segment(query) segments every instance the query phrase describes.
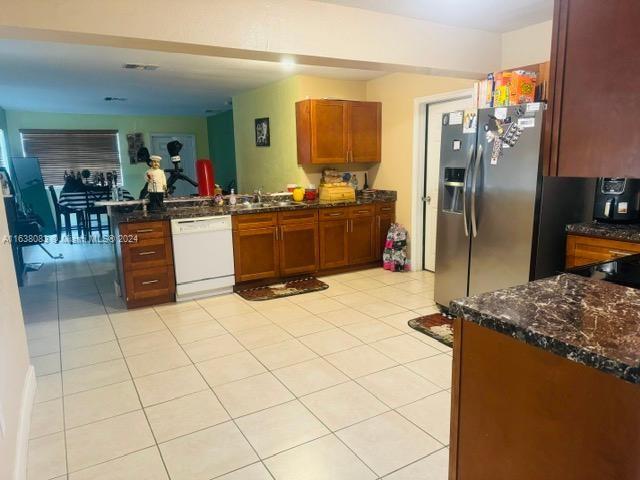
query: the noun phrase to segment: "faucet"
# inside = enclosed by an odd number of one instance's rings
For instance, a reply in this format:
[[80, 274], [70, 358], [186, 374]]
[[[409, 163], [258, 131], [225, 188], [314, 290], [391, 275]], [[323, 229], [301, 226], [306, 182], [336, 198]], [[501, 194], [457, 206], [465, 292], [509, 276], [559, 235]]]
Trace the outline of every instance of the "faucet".
[[261, 187], [254, 191], [254, 194], [253, 203], [262, 203], [262, 187]]

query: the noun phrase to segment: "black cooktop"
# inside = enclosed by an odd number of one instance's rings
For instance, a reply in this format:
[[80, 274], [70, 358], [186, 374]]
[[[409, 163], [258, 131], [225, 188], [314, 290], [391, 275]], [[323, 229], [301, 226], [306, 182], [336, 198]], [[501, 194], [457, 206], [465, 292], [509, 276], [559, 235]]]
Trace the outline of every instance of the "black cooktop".
[[570, 273], [594, 279], [602, 280], [629, 287], [640, 289], [640, 254], [635, 254], [600, 263], [586, 265], [566, 270]]

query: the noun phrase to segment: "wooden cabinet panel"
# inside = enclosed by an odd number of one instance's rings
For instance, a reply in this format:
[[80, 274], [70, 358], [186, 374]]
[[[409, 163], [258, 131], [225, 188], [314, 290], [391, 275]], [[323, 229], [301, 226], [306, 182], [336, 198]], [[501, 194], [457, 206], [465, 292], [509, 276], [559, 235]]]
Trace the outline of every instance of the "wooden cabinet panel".
[[550, 114], [545, 131], [545, 162], [550, 175], [590, 177], [640, 177], [640, 165], [637, 154], [640, 149], [640, 129], [634, 127], [640, 106], [640, 96], [634, 94], [640, 73], [640, 63], [638, 59], [640, 4], [637, 0], [617, 0], [613, 2], [598, 0], [557, 0], [554, 18], [554, 31], [551, 68]]
[[311, 154], [313, 163], [346, 163], [347, 159], [348, 143], [348, 129], [347, 106], [344, 101], [311, 101]]
[[363, 205], [351, 207], [349, 209], [349, 214], [350, 218], [354, 218], [366, 216], [372, 216], [375, 214], [376, 210], [375, 204], [370, 204], [366, 205]]
[[318, 218], [318, 210], [314, 209], [299, 209], [301, 210], [284, 211], [278, 213], [278, 224], [282, 225], [300, 223], [310, 223], [317, 222]]
[[266, 227], [264, 228], [254, 228], [240, 229], [233, 231], [235, 275], [237, 282], [277, 277], [279, 273], [279, 252], [277, 234], [277, 227]]
[[569, 268], [587, 264], [606, 261], [619, 257], [633, 254], [640, 253], [640, 244], [631, 242], [627, 242], [595, 237], [590, 237], [578, 235], [568, 235], [566, 249], [566, 267]]
[[123, 263], [125, 270], [136, 268], [148, 268], [172, 264], [172, 248], [171, 237], [154, 238], [143, 240], [133, 243], [122, 244], [122, 253]]
[[380, 162], [381, 158], [381, 104], [377, 102], [365, 102], [341, 100], [305, 100], [296, 103], [296, 119], [298, 164], [320, 164]]
[[122, 235], [133, 235], [137, 237], [138, 241], [154, 238], [161, 238], [170, 236], [171, 232], [169, 221], [148, 221], [146, 222], [124, 223], [119, 224], [119, 230]]
[[126, 301], [128, 306], [139, 306], [165, 302], [174, 300], [175, 288], [175, 277], [173, 265], [142, 269], [132, 269], [125, 271], [126, 293]]
[[350, 220], [350, 228], [348, 248], [349, 254], [349, 263], [353, 265], [358, 264], [367, 263], [375, 261], [378, 256], [377, 251], [377, 236], [375, 226], [375, 218], [372, 216], [354, 218]]
[[318, 223], [296, 223], [294, 224], [286, 224], [280, 226], [279, 242], [280, 254], [280, 276], [286, 276], [307, 273], [314, 273], [318, 268]]
[[342, 219], [343, 218], [348, 218], [349, 212], [348, 208], [323, 208], [319, 210], [319, 221]]
[[381, 103], [377, 102], [349, 102], [349, 135], [350, 157], [350, 162], [362, 163], [381, 162]]
[[348, 244], [349, 240], [349, 224], [350, 220], [346, 219], [338, 220], [324, 221], [319, 223], [319, 266], [321, 270], [347, 266], [349, 263]]
[[238, 215], [232, 216], [232, 227], [234, 230], [239, 229], [251, 229], [268, 227], [277, 225], [278, 221], [278, 215], [276, 211], [272, 213], [258, 213]]
[[389, 228], [395, 221], [395, 213], [385, 213], [377, 215], [377, 231], [376, 235], [378, 239], [377, 250], [378, 254], [378, 258], [382, 258], [384, 252], [386, 241], [387, 235]]

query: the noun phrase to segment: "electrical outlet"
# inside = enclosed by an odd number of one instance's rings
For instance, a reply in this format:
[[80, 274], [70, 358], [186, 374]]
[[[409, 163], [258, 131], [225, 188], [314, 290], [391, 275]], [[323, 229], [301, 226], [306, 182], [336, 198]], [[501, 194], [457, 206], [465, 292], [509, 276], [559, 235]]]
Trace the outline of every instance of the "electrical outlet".
[[4, 438], [6, 433], [6, 424], [4, 416], [4, 412], [2, 404], [0, 402], [0, 438]]

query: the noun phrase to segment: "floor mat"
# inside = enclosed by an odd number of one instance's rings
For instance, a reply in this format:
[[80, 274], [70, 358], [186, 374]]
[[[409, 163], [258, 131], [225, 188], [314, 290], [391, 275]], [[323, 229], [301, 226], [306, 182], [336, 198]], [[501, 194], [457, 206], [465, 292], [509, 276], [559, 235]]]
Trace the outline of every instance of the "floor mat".
[[236, 293], [246, 300], [253, 301], [262, 301], [324, 290], [330, 286], [314, 277], [308, 277], [287, 282], [283, 284], [279, 284], [268, 286], [245, 289], [236, 291]]
[[450, 347], [453, 347], [453, 320], [439, 313], [435, 313], [410, 320], [408, 323], [410, 327], [427, 335]]

